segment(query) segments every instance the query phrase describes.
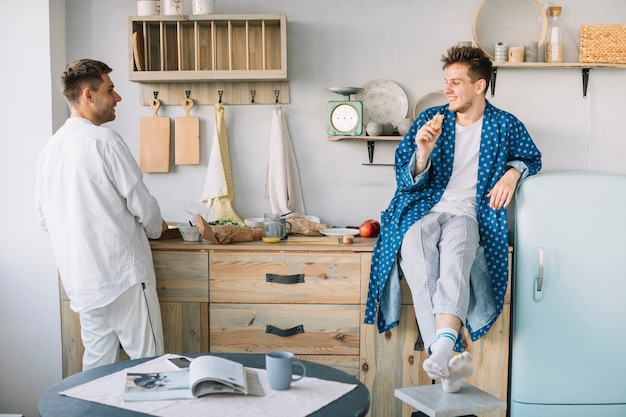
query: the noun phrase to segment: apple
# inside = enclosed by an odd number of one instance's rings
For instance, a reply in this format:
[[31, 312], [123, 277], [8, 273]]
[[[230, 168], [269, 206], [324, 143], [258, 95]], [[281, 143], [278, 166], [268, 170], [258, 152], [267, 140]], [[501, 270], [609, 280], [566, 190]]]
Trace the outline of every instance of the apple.
[[361, 237], [377, 237], [380, 232], [380, 223], [376, 220], [372, 219], [368, 219], [363, 222], [359, 228], [359, 233]]

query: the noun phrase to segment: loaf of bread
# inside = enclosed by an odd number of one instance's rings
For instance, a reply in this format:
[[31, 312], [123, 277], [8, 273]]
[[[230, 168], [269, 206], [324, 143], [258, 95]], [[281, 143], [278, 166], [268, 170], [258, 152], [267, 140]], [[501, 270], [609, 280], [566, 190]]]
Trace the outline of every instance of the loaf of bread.
[[224, 244], [232, 242], [241, 242], [246, 241], [261, 240], [261, 230], [241, 226], [223, 225], [211, 225], [203, 219], [201, 215], [197, 215], [193, 218], [195, 220], [203, 240], [207, 240], [213, 242], [213, 243]]

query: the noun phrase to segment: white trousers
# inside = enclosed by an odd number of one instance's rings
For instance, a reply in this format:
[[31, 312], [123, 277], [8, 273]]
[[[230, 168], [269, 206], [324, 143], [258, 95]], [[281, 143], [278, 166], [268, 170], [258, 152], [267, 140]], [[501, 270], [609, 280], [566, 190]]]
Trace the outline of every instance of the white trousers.
[[162, 322], [160, 309], [156, 287], [147, 283], [143, 283], [132, 286], [113, 302], [103, 307], [80, 313], [81, 335], [85, 350], [83, 357], [83, 370], [113, 363], [119, 360], [119, 350], [120, 344], [131, 359], [163, 355], [164, 349]]
[[470, 273], [479, 243], [478, 222], [471, 216], [457, 216], [445, 213], [429, 213], [409, 228], [403, 240], [400, 252], [400, 265], [411, 292], [418, 325], [424, 343], [427, 348], [435, 341], [436, 329], [435, 314], [445, 314], [457, 316], [464, 324], [469, 306], [470, 288]]

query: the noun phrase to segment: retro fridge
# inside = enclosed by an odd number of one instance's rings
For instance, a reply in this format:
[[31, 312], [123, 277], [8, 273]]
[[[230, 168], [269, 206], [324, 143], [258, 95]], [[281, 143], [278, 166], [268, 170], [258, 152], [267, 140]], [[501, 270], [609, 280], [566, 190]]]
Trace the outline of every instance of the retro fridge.
[[584, 173], [554, 173], [536, 175], [521, 182], [516, 193], [515, 216], [513, 310], [511, 340], [510, 417], [626, 417], [626, 176]]

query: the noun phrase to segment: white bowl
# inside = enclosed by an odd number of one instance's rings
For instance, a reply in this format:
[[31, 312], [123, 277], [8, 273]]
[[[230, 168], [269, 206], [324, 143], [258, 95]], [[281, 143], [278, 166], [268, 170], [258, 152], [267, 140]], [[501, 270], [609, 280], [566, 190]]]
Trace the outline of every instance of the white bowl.
[[245, 218], [244, 221], [245, 225], [251, 228], [262, 228], [264, 218]]
[[178, 228], [181, 233], [182, 236], [185, 241], [191, 241], [196, 242], [200, 240], [200, 234], [199, 230], [197, 226], [192, 226], [183, 224], [179, 224]]

